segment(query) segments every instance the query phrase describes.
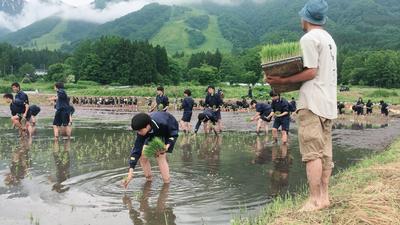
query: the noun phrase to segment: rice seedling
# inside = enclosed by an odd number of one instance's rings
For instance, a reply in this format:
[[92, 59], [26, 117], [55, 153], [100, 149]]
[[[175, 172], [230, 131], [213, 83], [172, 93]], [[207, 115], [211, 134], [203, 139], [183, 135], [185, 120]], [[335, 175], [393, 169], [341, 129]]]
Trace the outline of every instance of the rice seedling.
[[263, 64], [265, 64], [282, 60], [294, 57], [297, 57], [302, 55], [300, 46], [298, 42], [282, 42], [284, 43], [274, 45], [272, 44], [264, 45], [260, 53], [261, 59]]
[[152, 139], [144, 149], [143, 152], [144, 155], [149, 158], [154, 157], [155, 157], [157, 152], [166, 150], [165, 149], [165, 145], [164, 141], [157, 137], [156, 137]]

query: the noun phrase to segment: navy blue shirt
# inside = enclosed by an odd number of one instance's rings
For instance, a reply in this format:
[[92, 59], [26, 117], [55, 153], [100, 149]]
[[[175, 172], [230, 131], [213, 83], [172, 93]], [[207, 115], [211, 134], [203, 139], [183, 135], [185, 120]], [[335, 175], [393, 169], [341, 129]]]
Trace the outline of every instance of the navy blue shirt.
[[29, 106], [29, 100], [27, 94], [22, 91], [20, 91], [16, 94], [15, 99], [17, 101], [19, 101], [23, 103], [24, 104], [28, 104]]
[[[289, 105], [288, 101], [282, 98], [279, 99], [274, 101], [273, 100], [271, 105], [274, 112], [278, 112], [282, 113], [287, 112], [289, 113]], [[286, 116], [290, 116], [288, 115], [290, 114], [286, 115]]]
[[257, 103], [256, 106], [256, 112], [260, 113], [260, 115], [263, 115], [268, 116], [270, 113], [271, 115], [272, 109], [271, 105], [263, 103]]
[[207, 94], [206, 98], [205, 99], [205, 103], [206, 107], [215, 108], [220, 108], [223, 103], [221, 96], [219, 94], [215, 94], [211, 95], [212, 94]]
[[66, 90], [61, 89], [57, 90], [57, 98], [58, 96], [55, 107], [57, 111], [58, 110], [69, 109], [69, 106], [68, 97], [65, 91]]
[[164, 107], [169, 106], [169, 100], [167, 96], [163, 95], [157, 95], [156, 98], [157, 107], [162, 104], [163, 106]]
[[194, 101], [192, 97], [185, 97], [182, 103], [182, 108], [184, 111], [185, 112], [191, 112], [193, 109], [194, 105]]
[[203, 112], [204, 116], [205, 114], [205, 119], [203, 121], [199, 120], [198, 121], [195, 127], [194, 132], [197, 133], [199, 129], [202, 122], [206, 122], [210, 121], [214, 124], [218, 121], [216, 113], [210, 109], [205, 109]]
[[166, 145], [167, 144], [171, 145], [169, 150], [172, 150], [178, 137], [179, 129], [179, 125], [177, 121], [174, 116], [167, 112], [155, 112], [150, 115], [152, 120], [151, 125], [152, 129], [147, 135], [143, 136], [138, 134], [133, 148], [131, 151], [130, 158], [129, 162], [130, 168], [135, 168], [136, 165], [142, 154], [143, 146], [145, 145], [155, 137], [158, 137], [164, 140]]
[[15, 115], [18, 113], [24, 113], [26, 108], [26, 104], [30, 105], [29, 104], [29, 100], [28, 97], [23, 91], [19, 91], [15, 96], [15, 97], [13, 101], [10, 106], [12, 113], [16, 113], [13, 115]]

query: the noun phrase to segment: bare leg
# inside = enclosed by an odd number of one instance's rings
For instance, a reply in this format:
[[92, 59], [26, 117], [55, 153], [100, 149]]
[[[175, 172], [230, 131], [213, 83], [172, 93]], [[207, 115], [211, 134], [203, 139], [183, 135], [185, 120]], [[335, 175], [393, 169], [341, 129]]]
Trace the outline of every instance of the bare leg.
[[287, 143], [287, 131], [283, 131], [283, 129], [281, 133], [282, 133], [282, 143], [285, 144]]
[[59, 135], [59, 127], [58, 127], [54, 125], [53, 125], [54, 139], [58, 139]]
[[148, 158], [146, 156], [142, 155], [139, 161], [142, 168], [147, 181], [152, 181], [152, 175], [150, 162]]
[[328, 188], [329, 186], [329, 181], [332, 171], [332, 169], [328, 169], [330, 170], [325, 170], [322, 172], [321, 189], [321, 207], [324, 208], [328, 207], [330, 204]]
[[310, 161], [306, 163], [306, 169], [310, 192], [310, 197], [300, 211], [313, 211], [318, 210], [322, 208], [321, 203], [321, 191], [322, 169], [322, 160], [320, 159], [315, 159], [317, 160]]
[[167, 154], [166, 153], [159, 155], [157, 158], [157, 160], [159, 167], [162, 178], [165, 184], [169, 184], [170, 183], [170, 179], [169, 166], [167, 160]]
[[256, 131], [257, 134], [259, 134], [262, 123], [262, 121], [260, 118], [257, 122]]
[[275, 143], [277, 142], [278, 138], [278, 130], [275, 128], [273, 128], [272, 131], [273, 138]]
[[265, 132], [268, 137], [269, 131], [269, 129], [268, 122], [266, 122], [264, 121], [265, 128]]

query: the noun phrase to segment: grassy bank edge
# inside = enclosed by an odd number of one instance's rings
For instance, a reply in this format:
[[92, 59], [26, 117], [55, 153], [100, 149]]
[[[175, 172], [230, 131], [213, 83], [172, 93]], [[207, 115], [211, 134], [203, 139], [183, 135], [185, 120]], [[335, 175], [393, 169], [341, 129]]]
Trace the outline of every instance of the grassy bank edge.
[[[399, 162], [400, 154], [400, 137], [383, 152], [369, 156], [350, 168], [341, 171], [331, 178], [330, 190], [331, 198], [339, 198], [345, 195], [357, 194], [360, 188], [374, 182], [379, 177], [376, 173], [366, 173], [377, 166], [381, 166], [396, 162]], [[298, 211], [308, 196], [307, 188], [303, 187], [296, 196], [287, 195], [287, 196], [277, 198], [271, 203], [266, 206], [260, 211], [256, 217], [244, 217], [238, 216], [231, 221], [231, 225], [249, 225], [282, 224], [282, 221], [276, 222], [277, 219], [282, 218], [282, 215], [291, 217], [290, 216]], [[325, 224], [331, 224], [335, 223], [330, 216], [333, 214], [337, 214], [336, 205], [330, 208], [313, 214], [311, 213], [303, 213], [305, 219], [309, 215], [312, 217], [319, 217], [319, 224], [321, 221]], [[298, 221], [289, 219], [289, 224], [317, 224], [311, 217], [309, 221], [303, 219]]]

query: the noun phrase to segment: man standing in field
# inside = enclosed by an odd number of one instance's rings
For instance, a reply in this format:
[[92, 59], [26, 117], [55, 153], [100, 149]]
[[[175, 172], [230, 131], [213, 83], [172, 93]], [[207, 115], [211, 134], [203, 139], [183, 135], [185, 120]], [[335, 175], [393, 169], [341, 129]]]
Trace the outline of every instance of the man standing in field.
[[332, 157], [332, 120], [337, 118], [337, 65], [336, 60], [337, 50], [335, 42], [329, 33], [322, 28], [326, 22], [327, 18], [328, 5], [325, 0], [310, 0], [299, 13], [302, 19], [302, 26], [306, 34], [301, 38], [300, 43], [303, 54], [305, 71], [287, 78], [270, 76], [267, 77], [267, 82], [271, 84], [286, 84], [303, 82], [300, 91], [298, 106], [299, 143], [302, 156], [302, 160], [306, 163], [306, 169], [310, 192], [310, 198], [300, 211], [313, 211], [328, 207], [330, 204], [328, 192], [328, 188], [329, 180], [333, 166]]

